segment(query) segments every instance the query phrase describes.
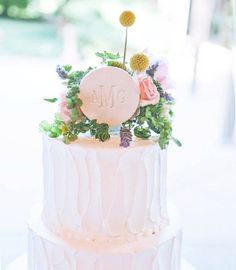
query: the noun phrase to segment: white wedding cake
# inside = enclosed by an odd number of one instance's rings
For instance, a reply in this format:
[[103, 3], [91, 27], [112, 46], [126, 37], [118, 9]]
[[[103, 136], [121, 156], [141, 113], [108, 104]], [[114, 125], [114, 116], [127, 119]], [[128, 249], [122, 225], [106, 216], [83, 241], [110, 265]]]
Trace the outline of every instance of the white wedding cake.
[[[43, 120], [40, 128], [46, 133], [43, 137], [44, 196], [41, 213], [35, 215], [29, 222], [29, 270], [180, 270], [181, 230], [175, 226], [168, 214], [166, 192], [166, 148], [171, 139], [180, 144], [172, 135], [171, 123], [173, 114], [172, 107], [174, 100], [167, 90], [170, 90], [166, 64], [162, 59], [151, 63], [148, 57], [142, 53], [135, 54], [130, 61], [131, 70], [125, 61], [126, 50], [124, 54], [123, 63], [119, 62], [120, 55], [105, 52], [96, 54], [104, 60], [102, 66], [82, 71], [72, 71], [72, 66], [58, 66], [57, 71], [67, 88], [60, 99], [59, 110], [52, 125]], [[127, 28], [134, 23], [135, 15], [128, 10], [120, 15], [120, 23]], [[44, 100], [56, 102], [57, 98]]]

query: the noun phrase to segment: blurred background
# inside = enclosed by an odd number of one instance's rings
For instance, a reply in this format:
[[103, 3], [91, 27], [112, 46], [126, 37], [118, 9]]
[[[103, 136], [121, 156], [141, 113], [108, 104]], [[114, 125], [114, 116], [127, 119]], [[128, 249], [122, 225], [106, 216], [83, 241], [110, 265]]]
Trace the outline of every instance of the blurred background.
[[180, 213], [184, 234], [182, 256], [198, 270], [236, 270], [236, 131], [235, 124], [236, 46], [236, 4], [234, 0], [182, 0], [178, 1], [166, 0], [118, 0], [114, 1], [102, 0], [0, 0], [0, 121], [1, 125], [0, 146], [0, 270], [24, 269], [27, 249], [27, 221], [31, 207], [41, 199], [42, 191], [41, 135], [38, 131], [38, 124], [42, 119], [50, 120], [56, 108], [41, 99], [58, 96], [62, 88], [55, 72], [56, 64], [71, 64], [79, 68], [100, 63], [93, 53], [104, 50], [115, 52], [123, 50], [124, 30], [119, 24], [118, 19], [120, 12], [126, 9], [131, 9], [137, 14], [137, 23], [129, 30], [128, 57], [135, 51], [147, 49], [157, 56], [163, 56], [168, 59], [172, 76], [176, 87], [172, 94], [176, 98], [174, 131], [174, 135], [182, 141], [183, 145], [181, 149], [172, 144], [169, 149], [168, 184], [170, 199]]

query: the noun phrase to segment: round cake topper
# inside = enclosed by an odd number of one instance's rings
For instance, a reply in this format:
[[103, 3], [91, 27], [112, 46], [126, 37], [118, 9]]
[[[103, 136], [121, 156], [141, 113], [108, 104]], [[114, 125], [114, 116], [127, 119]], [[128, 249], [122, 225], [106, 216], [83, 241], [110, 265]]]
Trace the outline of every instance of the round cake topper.
[[119, 68], [113, 67], [103, 67], [92, 71], [85, 76], [82, 80], [80, 86], [80, 97], [83, 103], [81, 109], [86, 116], [91, 120], [96, 119], [98, 123], [106, 123], [111, 126], [118, 125], [126, 121], [131, 118], [134, 114], [138, 107], [139, 101], [139, 89], [137, 84], [131, 76], [125, 71]]

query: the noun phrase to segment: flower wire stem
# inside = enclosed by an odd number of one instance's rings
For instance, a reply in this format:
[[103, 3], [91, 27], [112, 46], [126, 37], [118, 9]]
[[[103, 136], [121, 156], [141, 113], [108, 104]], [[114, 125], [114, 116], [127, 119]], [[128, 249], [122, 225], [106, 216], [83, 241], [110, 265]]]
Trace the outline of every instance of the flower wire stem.
[[126, 56], [127, 46], [128, 32], [128, 27], [126, 27], [125, 43], [124, 49], [123, 64], [124, 66], [125, 64]]

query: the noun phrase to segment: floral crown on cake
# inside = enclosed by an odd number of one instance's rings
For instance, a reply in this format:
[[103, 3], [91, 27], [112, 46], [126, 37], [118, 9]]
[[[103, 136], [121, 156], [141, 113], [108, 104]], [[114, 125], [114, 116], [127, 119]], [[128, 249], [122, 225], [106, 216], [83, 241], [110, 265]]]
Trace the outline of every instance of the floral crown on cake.
[[126, 62], [128, 28], [134, 24], [135, 20], [135, 14], [131, 11], [123, 11], [120, 16], [120, 23], [126, 30], [123, 60], [119, 53], [97, 52], [96, 56], [102, 59], [101, 66], [97, 68], [90, 67], [86, 70], [72, 71], [72, 66], [68, 65], [60, 66], [58, 65], [56, 70], [67, 89], [59, 98], [43, 99], [52, 103], [59, 102], [59, 110], [51, 124], [46, 121], [40, 122], [40, 130], [52, 138], [62, 137], [64, 142], [68, 144], [78, 139], [80, 134], [84, 133], [88, 133], [103, 143], [110, 138], [112, 128], [119, 128], [120, 138], [120, 146], [124, 147], [128, 147], [132, 141], [133, 136], [144, 139], [155, 137], [161, 149], [165, 149], [168, 145], [170, 140], [173, 140], [178, 146], [182, 146], [180, 142], [172, 136], [172, 126], [174, 98], [169, 92], [171, 85], [168, 72], [168, 66], [166, 61], [162, 59], [151, 62], [146, 54], [142, 52], [134, 54], [130, 59], [129, 63]]

